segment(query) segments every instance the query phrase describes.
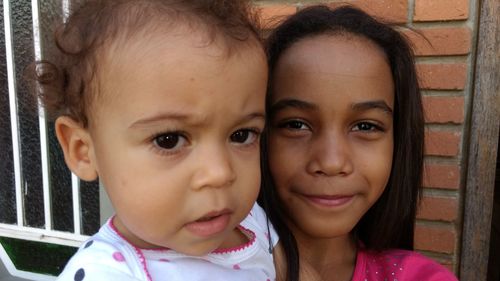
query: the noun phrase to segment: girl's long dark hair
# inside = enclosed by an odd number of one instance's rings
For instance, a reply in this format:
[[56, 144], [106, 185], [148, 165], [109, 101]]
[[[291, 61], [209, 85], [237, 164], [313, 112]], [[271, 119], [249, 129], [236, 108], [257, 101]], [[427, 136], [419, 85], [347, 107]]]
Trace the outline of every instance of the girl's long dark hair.
[[[302, 39], [328, 33], [333, 36], [352, 35], [364, 37], [375, 43], [386, 55], [390, 66], [395, 87], [394, 130], [394, 144], [393, 163], [389, 180], [383, 194], [361, 219], [353, 230], [354, 237], [368, 249], [378, 251], [393, 248], [413, 250], [414, 229], [417, 205], [421, 192], [423, 167], [424, 121], [421, 97], [411, 48], [403, 36], [392, 27], [375, 19], [359, 9], [349, 6], [332, 9], [326, 6], [314, 6], [303, 9], [289, 18], [276, 28], [268, 39], [266, 44], [270, 73], [267, 102], [273, 93], [272, 85], [274, 69], [282, 54], [291, 46]], [[267, 133], [262, 138], [262, 162], [263, 178], [259, 202], [265, 209], [279, 236], [284, 249], [287, 263], [287, 280], [299, 280], [299, 263], [297, 243], [286, 223], [284, 209], [276, 193], [268, 163]]]

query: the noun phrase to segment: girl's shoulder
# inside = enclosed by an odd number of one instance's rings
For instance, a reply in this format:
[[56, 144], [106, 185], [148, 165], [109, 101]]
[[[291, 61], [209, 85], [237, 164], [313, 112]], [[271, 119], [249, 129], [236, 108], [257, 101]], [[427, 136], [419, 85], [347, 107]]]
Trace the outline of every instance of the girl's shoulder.
[[429, 281], [439, 280], [446, 281], [454, 281], [458, 279], [448, 269], [431, 259], [423, 255], [413, 251], [395, 249], [378, 252], [364, 249], [360, 249], [358, 252], [355, 270], [352, 281], [377, 280], [386, 280], [390, 281], [397, 280], [405, 280], [410, 281], [414, 280]]

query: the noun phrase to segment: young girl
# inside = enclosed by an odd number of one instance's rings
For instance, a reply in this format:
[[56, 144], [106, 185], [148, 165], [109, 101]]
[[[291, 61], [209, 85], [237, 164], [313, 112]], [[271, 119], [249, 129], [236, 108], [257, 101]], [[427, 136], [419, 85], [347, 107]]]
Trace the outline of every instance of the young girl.
[[259, 135], [264, 126], [264, 103], [267, 79], [267, 66], [264, 52], [249, 16], [248, 4], [244, 1], [89, 0], [73, 13], [55, 37], [61, 53], [56, 63], [37, 63], [35, 70], [40, 97], [48, 113], [55, 118], [56, 133], [69, 168], [82, 179], [90, 181], [98, 178], [105, 187], [116, 213], [99, 231], [84, 244], [69, 262], [58, 280], [260, 280], [273, 280], [275, 273], [268, 241], [277, 241], [275, 234], [270, 233], [263, 211], [254, 205], [260, 185]]
[[332, 10], [321, 5], [302, 10], [280, 25], [269, 37], [267, 48], [270, 67], [270, 79], [267, 106], [270, 127], [262, 155], [268, 156], [263, 193], [261, 198], [280, 237], [286, 256], [286, 280], [294, 280], [300, 279], [341, 280], [457, 280], [450, 272], [432, 260], [412, 251], [415, 216], [422, 180], [424, 125], [421, 99], [411, 50], [404, 38], [395, 30], [353, 7], [344, 7]]

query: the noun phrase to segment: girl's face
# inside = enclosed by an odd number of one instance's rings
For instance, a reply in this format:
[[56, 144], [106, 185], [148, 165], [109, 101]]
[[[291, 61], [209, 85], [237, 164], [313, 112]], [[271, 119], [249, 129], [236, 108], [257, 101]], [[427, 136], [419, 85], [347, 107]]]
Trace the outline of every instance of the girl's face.
[[270, 167], [279, 196], [288, 214], [290, 226], [296, 234], [314, 238], [332, 238], [348, 234], [384, 191], [391, 171], [393, 151], [393, 127], [394, 87], [390, 68], [382, 51], [367, 39], [355, 36], [341, 35], [320, 35], [301, 40], [289, 48], [278, 61], [272, 81], [271, 114], [271, 131], [269, 143], [269, 155]]
[[93, 104], [89, 129], [93, 144], [92, 151], [95, 168], [116, 210], [115, 225], [126, 238], [140, 247], [164, 247], [192, 255], [202, 255], [219, 247], [226, 247], [227, 239], [235, 235], [235, 229], [251, 209], [257, 196], [260, 184], [259, 136], [264, 126], [264, 104], [267, 78], [267, 71], [264, 52], [255, 46], [239, 46], [230, 57], [221, 48], [218, 40], [208, 44], [199, 40], [199, 34], [191, 32], [181, 36], [164, 34], [145, 38], [119, 46], [101, 60], [102, 66], [99, 71], [100, 92]]

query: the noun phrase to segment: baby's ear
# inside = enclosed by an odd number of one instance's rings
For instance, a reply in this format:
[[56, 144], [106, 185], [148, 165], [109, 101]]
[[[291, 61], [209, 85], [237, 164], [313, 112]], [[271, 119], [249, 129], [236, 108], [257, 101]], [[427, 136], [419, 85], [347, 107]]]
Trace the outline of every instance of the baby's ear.
[[94, 150], [92, 140], [87, 129], [83, 128], [82, 125], [71, 118], [66, 116], [61, 116], [56, 119], [55, 124], [55, 130], [57, 138], [63, 150], [65, 161], [70, 170], [80, 178], [86, 181], [92, 181], [96, 179], [98, 175], [97, 173], [95, 159], [92, 154]]

